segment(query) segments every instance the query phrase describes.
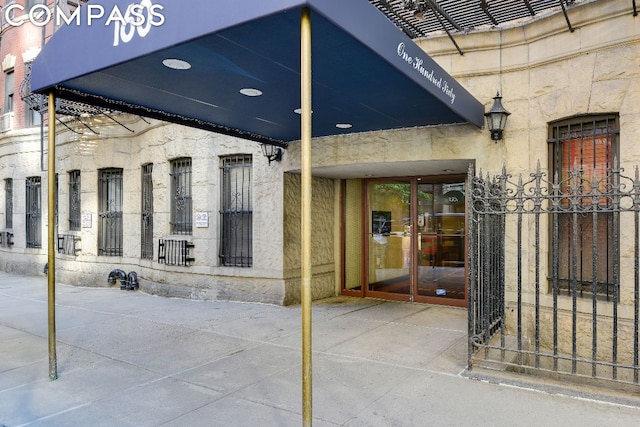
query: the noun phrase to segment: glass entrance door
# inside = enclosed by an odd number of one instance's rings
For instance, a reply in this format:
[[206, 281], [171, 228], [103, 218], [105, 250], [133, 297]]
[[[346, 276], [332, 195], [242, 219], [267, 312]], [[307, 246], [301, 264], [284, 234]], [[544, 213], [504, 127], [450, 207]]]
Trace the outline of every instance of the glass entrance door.
[[368, 201], [367, 236], [368, 258], [366, 296], [454, 305], [466, 305], [465, 232], [465, 187], [463, 181], [447, 182], [443, 179], [427, 181], [419, 178], [368, 181], [367, 189]]
[[426, 299], [430, 302], [435, 302], [439, 299], [446, 300], [448, 304], [462, 305], [466, 302], [465, 281], [465, 205], [464, 182], [455, 182], [451, 183], [418, 183], [418, 201], [417, 224], [418, 243], [417, 254], [417, 295]]
[[368, 187], [369, 203], [369, 224], [368, 237], [369, 257], [367, 294], [380, 293], [392, 294], [397, 296], [406, 295], [406, 300], [411, 294], [412, 241], [411, 212], [411, 183], [407, 180], [394, 180], [392, 181], [380, 181], [370, 182]]

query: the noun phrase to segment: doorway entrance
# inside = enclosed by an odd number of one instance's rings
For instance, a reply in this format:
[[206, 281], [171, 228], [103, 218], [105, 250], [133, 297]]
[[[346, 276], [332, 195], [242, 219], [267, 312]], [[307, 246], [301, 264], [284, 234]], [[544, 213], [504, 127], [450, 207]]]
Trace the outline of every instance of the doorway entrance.
[[361, 212], [363, 258], [360, 281], [364, 286], [358, 287], [362, 296], [460, 306], [466, 306], [465, 176], [448, 176], [444, 177], [416, 177], [364, 180], [361, 189], [363, 204]]

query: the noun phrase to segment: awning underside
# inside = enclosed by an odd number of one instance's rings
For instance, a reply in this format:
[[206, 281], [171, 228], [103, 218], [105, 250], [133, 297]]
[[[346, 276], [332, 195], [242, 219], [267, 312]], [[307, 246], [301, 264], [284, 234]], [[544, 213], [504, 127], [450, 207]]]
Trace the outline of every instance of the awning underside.
[[[93, 28], [69, 26], [57, 32], [33, 65], [33, 90], [43, 93], [55, 88], [59, 97], [235, 135], [258, 141], [286, 143], [300, 138], [300, 117], [295, 110], [300, 108], [300, 8], [307, 5], [312, 8], [313, 120], [313, 137], [320, 136], [451, 123], [469, 122], [482, 126], [483, 106], [432, 61], [376, 9], [366, 1], [352, 0], [351, 14], [364, 12], [359, 18], [374, 18], [368, 23], [344, 16], [344, 6], [333, 0], [324, 0], [321, 10], [315, 11], [313, 1], [272, 13], [174, 44], [157, 45], [150, 41], [154, 34], [163, 31], [163, 27], [153, 28], [142, 41], [152, 48], [96, 70], [84, 69], [82, 50], [57, 56], [64, 37], [91, 37]], [[404, 44], [414, 60], [418, 51], [428, 67], [422, 72], [398, 53], [399, 44]], [[178, 59], [191, 65], [190, 69], [171, 69], [162, 64], [165, 59]], [[185, 19], [175, 14], [182, 8], [165, 7], [165, 21]], [[55, 67], [77, 67], [77, 71], [65, 71], [67, 78], [61, 81]], [[259, 89], [261, 96], [244, 96], [240, 89]], [[377, 35], [367, 41], [366, 26]], [[350, 21], [357, 23], [353, 30], [343, 26]], [[385, 46], [375, 46], [377, 39], [385, 40]], [[443, 90], [443, 79], [451, 91]], [[331, 13], [342, 14], [333, 20]]]

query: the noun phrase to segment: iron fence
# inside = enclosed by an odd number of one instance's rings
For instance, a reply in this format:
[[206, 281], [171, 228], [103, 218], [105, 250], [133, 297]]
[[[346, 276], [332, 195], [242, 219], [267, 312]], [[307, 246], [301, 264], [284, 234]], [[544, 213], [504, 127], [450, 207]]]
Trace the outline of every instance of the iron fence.
[[497, 363], [505, 369], [529, 370], [608, 380], [637, 385], [639, 380], [640, 242], [640, 174], [636, 166], [634, 177], [624, 176], [621, 168], [609, 168], [605, 176], [575, 168], [562, 179], [555, 176], [551, 181], [539, 165], [534, 172], [515, 178], [504, 170], [494, 177], [470, 170], [468, 182], [469, 344], [469, 368], [475, 363]]

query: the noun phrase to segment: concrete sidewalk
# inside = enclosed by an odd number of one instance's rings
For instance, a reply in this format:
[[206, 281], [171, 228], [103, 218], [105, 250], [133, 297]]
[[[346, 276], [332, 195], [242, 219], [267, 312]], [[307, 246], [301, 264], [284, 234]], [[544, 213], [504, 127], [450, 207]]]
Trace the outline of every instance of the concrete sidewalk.
[[[58, 380], [48, 380], [47, 278], [15, 276], [0, 272], [0, 426], [301, 426], [301, 393], [300, 306], [283, 307], [260, 304], [169, 299], [115, 288], [85, 288], [57, 285], [57, 340]], [[551, 392], [492, 382], [474, 381], [465, 376], [467, 345], [467, 313], [464, 309], [343, 297], [313, 303], [313, 413], [315, 426], [521, 426], [533, 425], [634, 426], [640, 423], [640, 410], [630, 398], [617, 402], [585, 394], [572, 396], [556, 388]]]

